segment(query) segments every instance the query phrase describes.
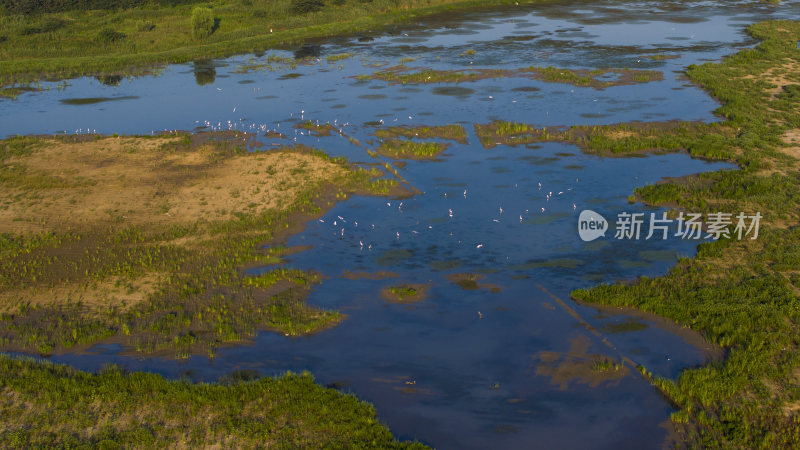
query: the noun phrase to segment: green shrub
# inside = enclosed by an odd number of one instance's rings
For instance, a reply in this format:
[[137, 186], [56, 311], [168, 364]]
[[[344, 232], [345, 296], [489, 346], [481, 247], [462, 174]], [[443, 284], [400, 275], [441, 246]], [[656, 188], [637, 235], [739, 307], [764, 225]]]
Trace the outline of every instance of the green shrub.
[[155, 24], [151, 23], [153, 22], [145, 21], [140, 19], [137, 23], [137, 27], [138, 31], [147, 32], [151, 31], [155, 29]]
[[109, 28], [105, 28], [99, 32], [95, 39], [99, 43], [104, 44], [108, 44], [119, 41], [125, 38], [127, 36], [122, 33]]
[[324, 2], [320, 0], [292, 0], [290, 7], [291, 12], [295, 14], [304, 14], [321, 10], [324, 6]]
[[211, 35], [215, 28], [215, 21], [212, 10], [204, 7], [197, 7], [193, 9], [191, 19], [191, 26], [193, 37], [196, 39], [202, 39]]

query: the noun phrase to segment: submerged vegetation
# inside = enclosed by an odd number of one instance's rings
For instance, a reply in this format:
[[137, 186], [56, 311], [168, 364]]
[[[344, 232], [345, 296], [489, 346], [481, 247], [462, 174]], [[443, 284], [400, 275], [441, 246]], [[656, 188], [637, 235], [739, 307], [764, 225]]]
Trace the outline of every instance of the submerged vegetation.
[[[288, 147], [268, 152], [246, 152], [247, 139], [238, 134], [189, 134], [175, 137], [18, 137], [0, 141], [0, 181], [5, 195], [0, 210], [0, 268], [0, 345], [7, 349], [48, 353], [88, 346], [109, 337], [137, 351], [184, 357], [197, 352], [213, 356], [215, 347], [251, 338], [258, 329], [273, 329], [289, 336], [310, 333], [335, 324], [344, 317], [334, 311], [324, 311], [304, 303], [305, 293], [321, 279], [315, 274], [279, 268], [254, 276], [243, 271], [244, 266], [280, 264], [281, 248], [259, 250], [264, 243], [278, 243], [296, 226], [352, 193], [385, 194], [397, 188], [396, 182], [381, 178], [383, 171], [351, 167], [346, 161], [305, 147]], [[55, 218], [50, 211], [62, 211]]]
[[171, 447], [179, 443], [190, 447], [219, 445], [224, 447], [331, 448], [359, 447], [370, 448], [426, 448], [420, 444], [395, 441], [388, 429], [378, 421], [373, 407], [353, 396], [318, 386], [309, 373], [296, 374], [288, 373], [280, 377], [251, 379], [234, 374], [228, 382], [212, 384], [165, 380], [162, 376], [148, 373], [126, 373], [112, 366], [94, 375], [63, 366], [0, 355], [0, 383], [3, 387], [4, 402], [0, 402], [0, 440], [6, 448], [69, 447], [115, 448], [120, 447]]
[[620, 153], [658, 148], [687, 150], [694, 155], [736, 161], [741, 170], [709, 173], [637, 189], [640, 199], [653, 204], [668, 203], [687, 211], [760, 212], [764, 217], [758, 239], [741, 241], [726, 239], [701, 245], [695, 259], [684, 259], [663, 278], [643, 278], [630, 285], [605, 285], [573, 292], [575, 298], [588, 302], [635, 307], [667, 317], [702, 333], [707, 339], [729, 349], [727, 360], [683, 372], [676, 381], [658, 377], [653, 381], [680, 409], [671, 416], [683, 439], [692, 446], [731, 448], [795, 448], [800, 446], [800, 282], [800, 211], [800, 148], [792, 138], [800, 133], [800, 97], [792, 94], [800, 83], [800, 52], [796, 49], [800, 34], [800, 22], [776, 21], [753, 24], [747, 31], [762, 41], [757, 47], [740, 51], [721, 62], [688, 67], [687, 75], [724, 104], [716, 111], [725, 121], [714, 125], [677, 124], [656, 134], [647, 124], [634, 127], [605, 127], [590, 130], [584, 146]]
[[455, 284], [464, 290], [472, 290], [487, 289], [492, 293], [498, 293], [501, 291], [501, 287], [493, 284], [479, 282], [484, 278], [484, 275], [472, 273], [455, 273], [453, 274], [449, 274], [444, 277], [454, 284]]

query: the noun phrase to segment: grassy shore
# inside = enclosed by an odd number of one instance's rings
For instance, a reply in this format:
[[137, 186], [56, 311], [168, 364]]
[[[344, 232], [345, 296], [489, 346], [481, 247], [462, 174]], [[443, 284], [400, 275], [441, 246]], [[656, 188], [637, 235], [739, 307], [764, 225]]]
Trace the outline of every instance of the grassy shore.
[[312, 4], [317, 2], [301, 2], [289, 0], [212, 0], [199, 5], [210, 9], [215, 22], [210, 34], [199, 37], [194, 33], [191, 16], [198, 5], [186, 4], [156, 7], [144, 5], [136, 8], [108, 10], [73, 11], [28, 15], [5, 13], [0, 19], [0, 85], [57, 77], [71, 77], [116, 72], [127, 73], [137, 68], [259, 51], [280, 46], [295, 45], [307, 39], [375, 31], [415, 20], [421, 17], [465, 9], [531, 3], [533, 1], [495, 0], [486, 1], [468, 0], [341, 0], [325, 2], [322, 8], [293, 8], [297, 3]]
[[724, 120], [711, 124], [694, 122], [630, 123], [611, 125], [537, 128], [528, 124], [502, 121], [474, 125], [484, 148], [550, 141], [574, 144], [586, 152], [606, 156], [685, 150], [692, 156], [733, 162], [740, 170], [706, 173], [638, 188], [630, 200], [671, 207], [673, 218], [679, 211], [745, 213], [759, 212], [764, 216], [757, 240], [724, 239], [699, 246], [697, 257], [680, 261], [666, 276], [654, 279], [643, 277], [634, 284], [601, 286], [572, 292], [575, 299], [583, 302], [636, 307], [674, 320], [699, 332], [728, 351], [728, 357], [722, 362], [683, 372], [676, 382], [641, 369], [680, 409], [672, 415], [680, 445], [731, 448], [795, 448], [800, 446], [800, 225], [800, 52], [796, 47], [800, 36], [800, 22], [776, 21], [752, 25], [747, 32], [763, 41], [754, 49], [742, 50], [722, 62], [689, 66], [686, 75], [723, 104], [716, 112]]
[[152, 448], [156, 447], [295, 448], [426, 448], [420, 444], [396, 442], [386, 427], [377, 421], [374, 407], [351, 396], [316, 385], [311, 374], [289, 374], [276, 378], [253, 378], [247, 373], [237, 373], [220, 383], [198, 384], [182, 381], [168, 381], [159, 375], [144, 373], [125, 373], [117, 368], [111, 367], [97, 374], [89, 374], [63, 366], [0, 355], [0, 381], [4, 399], [0, 404], [0, 440], [5, 448], [59, 447], [74, 448]]

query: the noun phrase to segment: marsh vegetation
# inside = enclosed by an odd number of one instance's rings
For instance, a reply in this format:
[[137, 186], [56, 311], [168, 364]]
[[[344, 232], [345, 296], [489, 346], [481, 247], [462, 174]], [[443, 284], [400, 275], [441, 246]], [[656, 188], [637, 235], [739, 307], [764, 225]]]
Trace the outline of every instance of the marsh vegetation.
[[0, 438], [8, 448], [28, 448], [32, 446], [99, 447], [133, 446], [137, 447], [170, 446], [178, 442], [191, 446], [220, 445], [242, 447], [264, 446], [291, 447], [342, 447], [359, 446], [389, 448], [427, 448], [422, 445], [396, 441], [386, 427], [377, 420], [375, 408], [351, 395], [320, 387], [309, 373], [288, 374], [275, 378], [250, 378], [234, 374], [225, 382], [213, 384], [169, 381], [156, 374], [126, 372], [113, 365], [94, 375], [64, 366], [0, 355], [0, 380], [4, 387], [4, 400], [0, 405], [2, 430]]
[[112, 2], [101, 0], [86, 2], [41, 2], [32, 0], [16, 1], [6, 0], [0, 6], [0, 61], [0, 85], [22, 80], [40, 79], [50, 76], [75, 76], [113, 72], [128, 73], [131, 67], [170, 63], [179, 63], [271, 48], [300, 42], [307, 39], [365, 30], [376, 30], [422, 16], [451, 11], [455, 7], [463, 9], [513, 3], [507, 0], [482, 1], [468, 0], [347, 0], [330, 2], [298, 0], [215, 0], [200, 4], [194, 0]]
[[588, 87], [597, 89], [641, 83], [646, 83], [663, 79], [663, 73], [656, 71], [625, 68], [621, 69], [615, 68], [589, 70], [531, 66], [514, 70], [508, 69], [486, 69], [452, 70], [416, 69], [402, 65], [398, 65], [381, 70], [369, 75], [360, 75], [356, 78], [363, 80], [380, 80], [395, 84], [423, 84], [472, 82], [482, 80], [515, 77], [520, 77], [548, 82], [568, 84], [575, 86]]
[[347, 162], [305, 147], [288, 147], [266, 153], [245, 151], [241, 138], [206, 135], [162, 137], [12, 138], [2, 141], [0, 180], [7, 195], [0, 211], [3, 229], [0, 284], [3, 307], [0, 331], [4, 348], [49, 353], [88, 346], [99, 340], [113, 338], [141, 353], [161, 352], [184, 358], [193, 353], [213, 354], [218, 346], [251, 338], [258, 329], [273, 329], [289, 336], [310, 333], [337, 323], [344, 317], [335, 311], [324, 311], [303, 303], [304, 294], [321, 279], [315, 274], [279, 267], [256, 276], [246, 275], [241, 268], [255, 264], [280, 264], [281, 249], [259, 250], [262, 244], [277, 244], [294, 227], [352, 193], [386, 194], [398, 186], [376, 169], [352, 168]]
[[[777, 21], [754, 24], [747, 31], [762, 42], [756, 48], [743, 50], [721, 62], [688, 67], [688, 75], [724, 103], [717, 111], [725, 120], [717, 125], [680, 125], [675, 132], [664, 132], [654, 141], [642, 127], [624, 129], [629, 133], [620, 138], [603, 139], [598, 147], [618, 152], [663, 148], [687, 150], [699, 156], [730, 159], [739, 163], [740, 170], [711, 173], [637, 189], [640, 199], [655, 204], [670, 202], [688, 211], [733, 210], [756, 210], [767, 216], [767, 229], [755, 240], [738, 241], [727, 239], [700, 245], [697, 257], [683, 260], [663, 278], [641, 278], [633, 285], [605, 285], [572, 293], [578, 300], [613, 305], [632, 306], [664, 316], [702, 332], [706, 338], [730, 350], [724, 362], [682, 372], [677, 381], [656, 377], [655, 384], [681, 408], [672, 418], [687, 442], [699, 446], [792, 447], [799, 445], [800, 416], [796, 414], [800, 400], [800, 379], [797, 375], [800, 291], [795, 274], [800, 267], [800, 217], [796, 206], [800, 203], [800, 164], [794, 143], [784, 138], [800, 125], [800, 103], [789, 93], [800, 80], [800, 56], [796, 48], [800, 33], [800, 22]], [[599, 132], [607, 136], [612, 131], [606, 128]]]
[[[706, 447], [799, 447], [800, 384], [797, 334], [800, 321], [800, 234], [798, 230], [800, 195], [800, 71], [798, 22], [774, 21], [754, 25], [747, 31], [762, 43], [716, 63], [689, 66], [685, 74], [719, 101], [718, 122], [667, 120], [572, 126], [520, 114], [447, 117], [438, 123], [403, 122], [404, 106], [357, 120], [364, 128], [291, 116], [294, 135], [338, 151], [349, 144], [362, 155], [387, 156], [360, 167], [308, 147], [273, 141], [271, 151], [247, 133], [167, 133], [155, 136], [68, 136], [11, 137], [0, 141], [0, 342], [1, 349], [44, 355], [79, 353], [98, 343], [118, 343], [126, 354], [180, 358], [185, 365], [197, 354], [215, 358], [221, 347], [253, 341], [257, 333], [300, 347], [302, 338], [345, 322], [334, 291], [351, 286], [322, 272], [332, 270], [345, 281], [363, 280], [364, 290], [348, 315], [376, 305], [405, 321], [388, 370], [404, 367], [385, 382], [404, 394], [464, 406], [436, 390], [431, 374], [403, 359], [402, 351], [417, 344], [404, 327], [426, 337], [476, 339], [477, 348], [513, 327], [516, 317], [543, 318], [536, 326], [546, 329], [557, 306], [544, 302], [539, 311], [517, 301], [511, 314], [504, 305], [484, 306], [496, 297], [529, 296], [516, 280], [580, 272], [597, 281], [591, 256], [559, 250], [546, 257], [523, 258], [487, 238], [507, 224], [541, 227], [572, 215], [553, 211], [560, 187], [547, 195], [528, 178], [511, 179], [515, 166], [527, 162], [544, 182], [552, 169], [579, 171], [600, 157], [672, 152], [736, 164], [737, 169], [665, 179], [632, 191], [629, 202], [669, 208], [669, 212], [760, 211], [764, 225], [757, 240], [721, 240], [701, 245], [694, 259], [683, 258], [666, 276], [576, 290], [571, 295], [583, 303], [640, 308], [700, 333], [728, 356], [681, 372], [677, 377], [593, 344], [653, 331], [647, 321], [622, 320], [593, 328], [563, 301], [557, 305], [581, 325], [564, 348], [531, 352], [525, 345], [526, 372], [561, 390], [582, 384], [616, 397], [634, 367], [678, 408], [672, 415], [680, 445]], [[308, 374], [254, 380], [242, 371], [217, 384], [194, 384], [111, 368], [95, 375], [30, 360], [0, 356], [0, 376], [11, 400], [3, 404], [4, 440], [18, 446], [165, 445], [175, 441], [284, 446], [398, 446], [367, 404], [315, 385]], [[415, 10], [426, 2], [236, 2], [190, 3], [124, 3], [124, 8], [85, 12], [85, 27], [70, 7], [46, 13], [3, 16], [0, 75], [11, 81], [53, 73], [69, 75], [264, 48], [308, 36], [367, 29], [442, 9]], [[484, 55], [470, 47], [453, 53], [463, 68], [413, 68], [405, 65], [418, 57], [404, 53], [399, 66], [364, 63], [370, 72], [349, 83], [390, 92], [447, 94], [461, 102], [476, 91], [452, 84], [469, 82], [488, 93], [503, 92], [491, 80], [521, 78], [535, 81], [508, 91], [532, 100], [548, 89], [588, 92], [602, 99], [600, 89], [664, 81], [662, 68], [673, 56], [654, 50], [640, 69], [466, 68]], [[276, 80], [297, 83], [312, 77], [304, 63], [334, 74], [354, 54], [341, 48], [330, 55], [301, 48], [294, 57], [274, 55], [241, 60], [226, 75], [293, 69]], [[389, 235], [390, 245], [375, 248], [357, 232], [321, 215], [354, 194], [404, 197], [360, 204], [347, 211], [371, 217], [373, 236]], [[303, 227], [320, 226], [301, 238], [323, 236], [337, 258], [353, 254], [352, 261], [300, 265], [285, 240]], [[494, 353], [487, 359], [469, 359], [479, 391], [466, 383], [457, 395], [510, 395], [520, 387], [482, 378], [497, 365]], [[482, 191], [437, 170], [459, 154], [470, 160], [454, 167], [468, 175], [478, 165], [489, 182]], [[58, 99], [70, 108], [120, 105], [139, 97], [97, 94]], [[400, 187], [421, 180], [420, 173], [438, 175], [423, 189], [432, 216], [414, 214], [424, 207]], [[458, 227], [470, 201], [485, 202], [493, 197], [477, 224]], [[215, 83], [214, 62], [198, 60], [191, 71], [200, 85]], [[654, 251], [618, 263], [639, 270], [653, 260], [675, 261]], [[392, 327], [375, 322], [369, 335], [390, 348]], [[541, 210], [510, 207], [514, 193], [529, 188], [525, 202], [542, 202]], [[418, 326], [425, 309], [441, 312], [448, 326]], [[434, 269], [436, 297], [425, 299], [434, 283], [415, 284], [413, 274]], [[494, 296], [502, 287], [486, 282], [505, 270], [509, 296]], [[470, 131], [455, 123], [472, 123], [479, 143], [461, 153]], [[324, 309], [305, 299], [332, 285]], [[0, 93], [11, 98], [39, 85], [14, 84]], [[97, 78], [105, 87], [120, 85], [121, 75]], [[101, 399], [105, 406], [77, 404], [89, 394]], [[460, 301], [452, 310], [439, 297], [444, 291]], [[286, 139], [284, 133], [261, 130], [259, 136]], [[578, 164], [570, 161], [578, 151], [591, 155]], [[376, 358], [359, 367], [378, 373]], [[577, 172], [568, 172], [569, 188], [577, 187]], [[540, 332], [525, 321], [522, 333]], [[361, 100], [384, 99], [388, 95], [370, 94]], [[436, 239], [426, 246], [405, 243]], [[373, 271], [371, 263], [393, 270]], [[467, 332], [435, 335], [445, 329]]]

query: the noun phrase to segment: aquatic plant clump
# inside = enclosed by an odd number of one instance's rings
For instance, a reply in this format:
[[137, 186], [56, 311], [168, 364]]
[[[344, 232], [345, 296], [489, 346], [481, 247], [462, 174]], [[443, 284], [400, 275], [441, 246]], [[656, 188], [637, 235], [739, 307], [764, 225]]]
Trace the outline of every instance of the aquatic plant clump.
[[381, 296], [388, 301], [395, 303], [415, 303], [422, 302], [426, 297], [430, 286], [425, 284], [403, 284], [385, 287], [381, 292]]
[[329, 123], [321, 124], [310, 121], [306, 121], [298, 124], [293, 127], [299, 129], [307, 130], [311, 132], [316, 136], [320, 137], [329, 136], [335, 133], [338, 134], [343, 134], [341, 130]]
[[406, 140], [390, 139], [385, 139], [376, 150], [379, 154], [397, 159], [433, 159], [448, 147], [447, 143], [431, 142], [418, 142]]
[[[579, 70], [550, 67], [538, 67], [534, 66], [518, 69], [472, 69], [464, 71], [454, 70], [434, 70], [430, 69], [416, 70], [403, 65], [398, 65], [366, 75], [362, 75], [355, 77], [362, 80], [380, 80], [395, 84], [461, 83], [489, 79], [516, 77], [526, 78], [548, 82], [570, 84], [574, 86], [589, 87], [597, 89], [641, 83], [645, 83], [663, 80], [663, 73], [656, 71], [632, 69], [611, 69]], [[606, 79], [613, 75], [614, 79]]]
[[435, 126], [394, 126], [376, 129], [373, 134], [378, 138], [383, 139], [402, 137], [409, 138], [430, 139], [435, 138], [452, 140], [463, 144], [466, 143], [466, 132], [462, 125], [453, 125]]

